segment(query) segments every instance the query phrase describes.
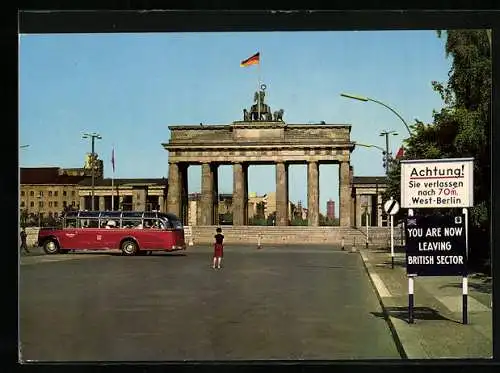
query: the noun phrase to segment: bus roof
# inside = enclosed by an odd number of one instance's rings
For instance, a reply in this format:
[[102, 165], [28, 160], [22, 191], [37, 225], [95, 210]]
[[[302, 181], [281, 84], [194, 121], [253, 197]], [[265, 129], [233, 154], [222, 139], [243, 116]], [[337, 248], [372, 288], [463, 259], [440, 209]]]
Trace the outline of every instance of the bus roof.
[[117, 218], [115, 219], [124, 218], [166, 218], [172, 221], [180, 219], [174, 214], [170, 213], [165, 213], [154, 211], [90, 211], [83, 210], [79, 211], [69, 211], [64, 214], [64, 218], [78, 218], [76, 217], [85, 218]]

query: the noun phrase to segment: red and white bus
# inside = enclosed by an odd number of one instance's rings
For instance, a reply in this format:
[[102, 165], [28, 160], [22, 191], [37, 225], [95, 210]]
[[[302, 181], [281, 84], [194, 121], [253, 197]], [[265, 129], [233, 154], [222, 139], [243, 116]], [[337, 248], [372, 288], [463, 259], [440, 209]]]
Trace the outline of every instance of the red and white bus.
[[38, 235], [38, 246], [42, 246], [46, 254], [66, 253], [70, 250], [100, 250], [119, 249], [125, 255], [130, 256], [150, 253], [154, 251], [170, 251], [186, 250], [186, 245], [184, 239], [184, 228], [182, 223], [174, 214], [157, 212], [123, 211], [70, 211], [62, 216], [62, 229], [42, 228]]

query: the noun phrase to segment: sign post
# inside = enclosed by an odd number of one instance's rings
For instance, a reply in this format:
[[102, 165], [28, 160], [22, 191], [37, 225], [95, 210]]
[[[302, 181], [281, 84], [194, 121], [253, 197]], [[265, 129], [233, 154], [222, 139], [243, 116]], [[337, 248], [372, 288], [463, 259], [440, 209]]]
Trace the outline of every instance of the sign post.
[[384, 205], [384, 209], [386, 213], [390, 215], [390, 225], [391, 245], [391, 268], [394, 269], [394, 216], [399, 210], [399, 203], [391, 197]]
[[[408, 217], [405, 224], [406, 261], [407, 273], [409, 280], [409, 322], [413, 323], [413, 276], [462, 276], [462, 291], [463, 299], [462, 316], [464, 325], [468, 323], [468, 284], [467, 261], [469, 250], [468, 241], [468, 207], [473, 207], [473, 158], [454, 158], [446, 159], [401, 160], [401, 208], [408, 208]], [[424, 209], [432, 208], [436, 209], [463, 208], [462, 215], [449, 215], [413, 216], [413, 208]]]

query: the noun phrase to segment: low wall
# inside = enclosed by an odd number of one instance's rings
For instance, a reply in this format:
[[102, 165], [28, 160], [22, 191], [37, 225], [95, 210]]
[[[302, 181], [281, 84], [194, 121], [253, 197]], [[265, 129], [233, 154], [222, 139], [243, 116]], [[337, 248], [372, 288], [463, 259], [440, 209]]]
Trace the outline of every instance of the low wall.
[[[366, 230], [352, 228], [319, 226], [321, 227], [301, 226], [221, 226], [225, 239], [225, 243], [234, 243], [257, 244], [259, 235], [261, 244], [331, 244], [340, 245], [344, 239], [344, 246], [353, 245], [366, 244]], [[215, 233], [216, 226], [190, 226], [191, 237], [187, 236], [186, 241], [192, 239], [193, 244], [209, 244], [213, 242]], [[390, 230], [385, 227], [370, 227], [368, 232], [369, 240], [369, 244], [378, 247], [384, 246], [390, 247]], [[394, 232], [395, 245], [401, 245], [400, 235], [396, 233], [396, 228]]]
[[[225, 239], [225, 243], [257, 244], [259, 235], [262, 244], [329, 244], [340, 245], [343, 238], [345, 246], [354, 245], [364, 245], [366, 242], [366, 228], [360, 228], [328, 227], [324, 226], [317, 227], [304, 226], [221, 226]], [[186, 227], [188, 232], [190, 227], [193, 244], [209, 244], [213, 243], [216, 226], [192, 226]], [[390, 232], [389, 228], [383, 227], [369, 227], [368, 232], [369, 240], [369, 244], [378, 247], [390, 247]], [[39, 227], [26, 227], [28, 247], [31, 247], [37, 242]], [[402, 230], [399, 228], [394, 228], [394, 245], [399, 246], [403, 244], [402, 235]], [[186, 241], [189, 241], [189, 235], [186, 235]]]
[[27, 243], [28, 247], [33, 247], [37, 241], [38, 237], [39, 228], [37, 227], [28, 227], [26, 228], [27, 238]]

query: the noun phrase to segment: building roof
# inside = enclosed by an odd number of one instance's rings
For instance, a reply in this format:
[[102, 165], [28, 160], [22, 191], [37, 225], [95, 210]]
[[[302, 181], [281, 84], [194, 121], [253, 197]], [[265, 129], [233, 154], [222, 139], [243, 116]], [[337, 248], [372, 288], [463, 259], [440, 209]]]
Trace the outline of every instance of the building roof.
[[[122, 186], [129, 185], [127, 186], [136, 185], [162, 185], [166, 186], [168, 183], [168, 178], [116, 178], [113, 180], [110, 178], [105, 178], [103, 179], [95, 179], [94, 184], [96, 186], [107, 186], [111, 187], [112, 183], [116, 186]], [[83, 179], [79, 184], [79, 186], [91, 186], [92, 182], [91, 178]]]
[[356, 184], [386, 184], [387, 180], [386, 176], [354, 176], [353, 179], [353, 183]]
[[60, 175], [60, 168], [56, 167], [36, 167], [32, 168], [20, 168], [20, 184], [56, 184], [60, 185], [77, 184], [86, 178], [84, 176], [80, 176]]

